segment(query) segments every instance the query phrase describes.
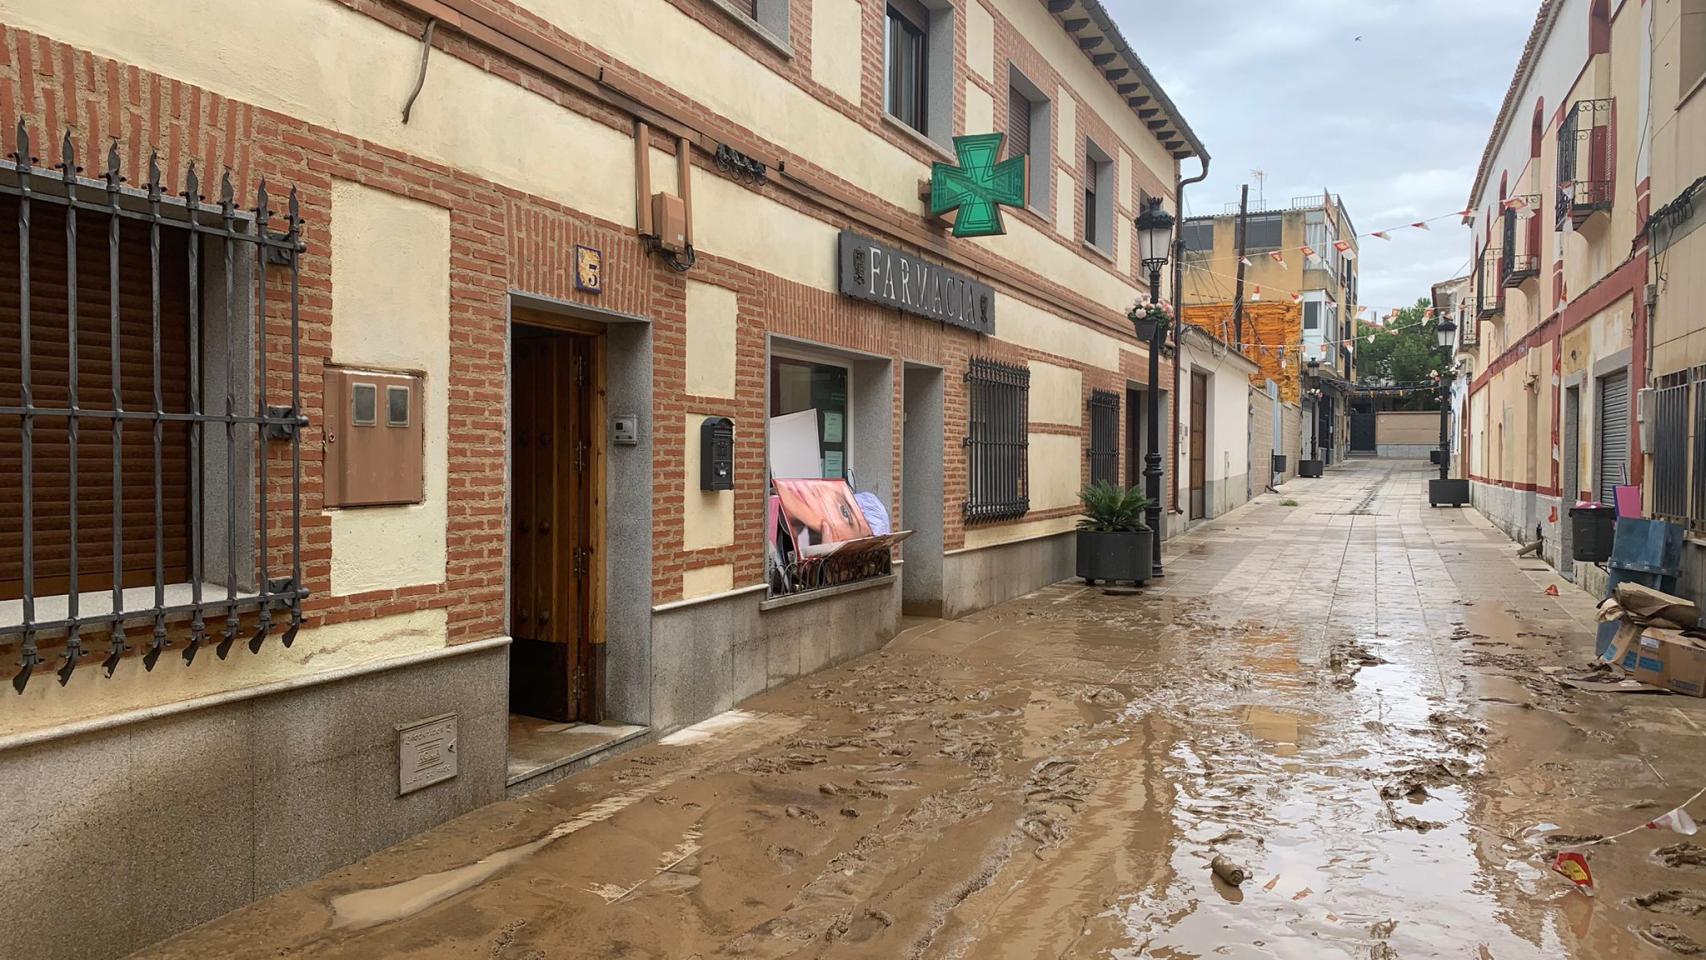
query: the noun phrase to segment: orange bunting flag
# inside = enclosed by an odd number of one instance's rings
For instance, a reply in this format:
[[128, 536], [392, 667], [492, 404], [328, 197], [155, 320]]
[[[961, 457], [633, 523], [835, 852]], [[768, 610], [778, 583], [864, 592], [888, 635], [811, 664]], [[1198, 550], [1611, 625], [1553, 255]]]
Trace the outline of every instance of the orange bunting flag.
[[1255, 286], [1249, 299], [1253, 301], [1261, 301], [1261, 286]]
[[1279, 251], [1273, 251], [1268, 254], [1273, 261], [1277, 263], [1283, 268], [1286, 266], [1286, 262]]
[[1411, 227], [1426, 231], [1431, 231], [1431, 228], [1426, 221], [1420, 221], [1410, 224]]
[[1389, 233], [1385, 231], [1376, 231], [1369, 235], [1383, 240], [1390, 241], [1391, 237]]
[[1356, 254], [1351, 248], [1350, 242], [1345, 240], [1334, 241], [1334, 248], [1347, 260], [1355, 260]]
[[1293, 293], [1291, 298], [1294, 304], [1302, 302], [1302, 295], [1299, 293]]
[[1556, 856], [1551, 866], [1552, 870], [1568, 878], [1578, 890], [1590, 897], [1594, 895], [1594, 887], [1590, 869], [1584, 855], [1578, 852], [1570, 851], [1560, 853]]
[[1424, 310], [1424, 320], [1430, 320], [1434, 318], [1435, 313], [1435, 309], [1430, 307]]
[[1502, 205], [1505, 210], [1516, 210], [1521, 209], [1527, 206], [1527, 200], [1523, 197], [1514, 197], [1504, 201]]
[[1250, 260], [1246, 257], [1240, 257], [1240, 263], [1242, 266], [1249, 267], [1253, 266]]
[[1300, 249], [1303, 254], [1307, 257], [1316, 257], [1317, 255], [1316, 251], [1311, 247], [1307, 245], [1303, 245]]

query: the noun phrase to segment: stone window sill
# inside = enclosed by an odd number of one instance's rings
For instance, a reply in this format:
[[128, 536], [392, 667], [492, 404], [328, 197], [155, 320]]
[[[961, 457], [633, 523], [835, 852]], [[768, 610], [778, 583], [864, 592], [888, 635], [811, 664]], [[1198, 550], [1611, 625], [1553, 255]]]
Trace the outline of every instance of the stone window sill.
[[892, 584], [897, 580], [899, 574], [891, 572], [890, 574], [849, 583], [775, 597], [760, 601], [760, 612], [766, 612], [834, 597]]
[[787, 38], [779, 36], [763, 24], [754, 20], [730, 0], [708, 0], [711, 4], [724, 12], [734, 21], [742, 27], [752, 33], [783, 56], [792, 59], [794, 55], [792, 44]]
[[939, 156], [946, 161], [953, 161], [957, 159], [951, 150], [904, 122], [896, 118], [885, 110], [883, 114], [883, 119], [886, 125], [895, 130]]

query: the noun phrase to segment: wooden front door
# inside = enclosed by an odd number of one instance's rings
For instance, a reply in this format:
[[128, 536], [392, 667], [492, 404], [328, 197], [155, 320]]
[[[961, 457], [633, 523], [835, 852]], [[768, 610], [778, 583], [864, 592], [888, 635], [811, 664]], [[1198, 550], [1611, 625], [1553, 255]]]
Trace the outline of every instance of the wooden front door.
[[511, 711], [563, 722], [597, 719], [590, 612], [593, 433], [593, 412], [595, 343], [592, 337], [517, 325], [514, 332], [511, 453], [512, 471], [511, 634]]
[[1199, 519], [1206, 516], [1206, 491], [1207, 449], [1206, 431], [1207, 421], [1208, 380], [1205, 374], [1193, 372], [1191, 376], [1191, 386], [1189, 435], [1191, 472], [1189, 494], [1190, 519]]

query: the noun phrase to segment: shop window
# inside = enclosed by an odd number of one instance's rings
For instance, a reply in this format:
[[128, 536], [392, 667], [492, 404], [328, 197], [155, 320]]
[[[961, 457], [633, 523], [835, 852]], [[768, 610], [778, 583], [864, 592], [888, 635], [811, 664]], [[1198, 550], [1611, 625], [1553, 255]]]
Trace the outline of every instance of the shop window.
[[1112, 252], [1113, 222], [1113, 190], [1112, 186], [1113, 166], [1110, 156], [1092, 141], [1086, 140], [1084, 176], [1084, 241], [1105, 252]]
[[970, 523], [1023, 516], [1029, 510], [1028, 489], [1028, 367], [974, 357], [966, 374], [969, 413], [967, 448], [968, 492], [964, 513]]
[[1092, 392], [1089, 403], [1090, 429], [1088, 457], [1089, 461], [1089, 478], [1091, 483], [1114, 482], [1118, 479], [1118, 446], [1120, 401], [1117, 393], [1097, 390]]
[[1023, 156], [1028, 158], [1026, 187], [1027, 205], [1033, 210], [1046, 216], [1051, 206], [1051, 142], [1052, 126], [1050, 102], [1038, 87], [1014, 69], [1010, 75], [1006, 150], [1008, 157]]
[[952, 139], [954, 39], [953, 9], [943, 0], [889, 0], [885, 24], [885, 109], [895, 120], [947, 149]]
[[815, 410], [818, 442], [816, 476], [822, 478], [843, 478], [850, 472], [849, 371], [846, 366], [785, 357], [772, 357], [769, 417], [774, 418]]

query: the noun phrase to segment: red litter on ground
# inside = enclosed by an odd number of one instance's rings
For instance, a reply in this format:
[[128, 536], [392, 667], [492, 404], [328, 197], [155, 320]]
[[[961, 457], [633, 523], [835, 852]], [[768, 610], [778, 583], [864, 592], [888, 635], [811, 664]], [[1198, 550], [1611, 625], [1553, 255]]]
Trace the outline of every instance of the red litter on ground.
[[1590, 897], [1594, 895], [1594, 887], [1590, 870], [1585, 856], [1581, 852], [1560, 852], [1555, 858], [1551, 866], [1552, 870], [1568, 878], [1577, 888]]
[[1544, 592], [1544, 595], [1550, 597], [1556, 597], [1560, 595], [1558, 587], [1554, 584], [1547, 586]]

